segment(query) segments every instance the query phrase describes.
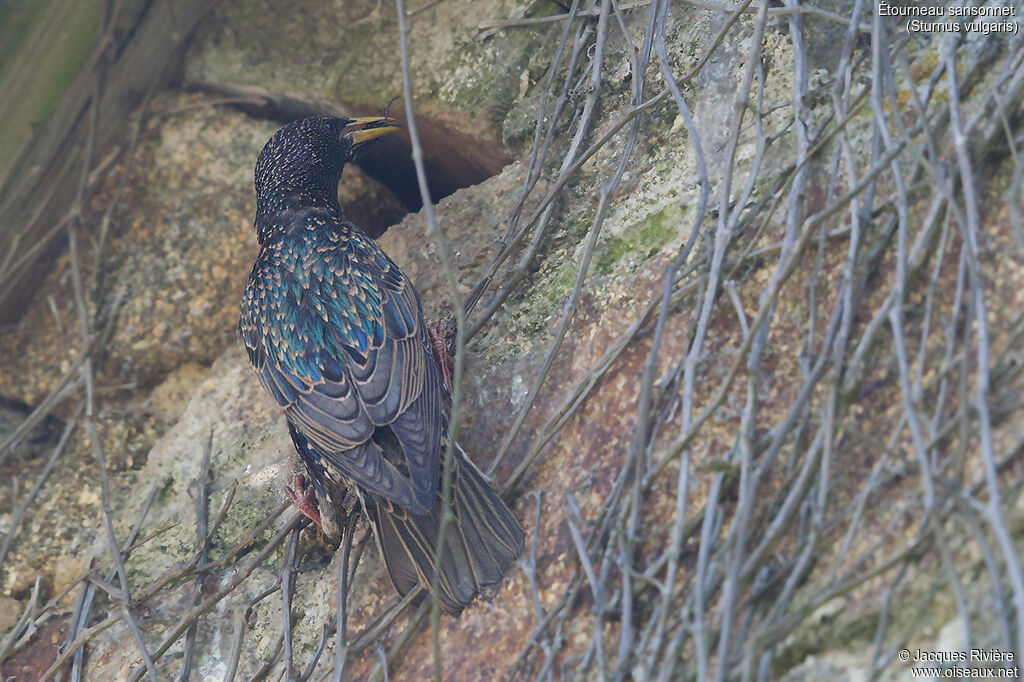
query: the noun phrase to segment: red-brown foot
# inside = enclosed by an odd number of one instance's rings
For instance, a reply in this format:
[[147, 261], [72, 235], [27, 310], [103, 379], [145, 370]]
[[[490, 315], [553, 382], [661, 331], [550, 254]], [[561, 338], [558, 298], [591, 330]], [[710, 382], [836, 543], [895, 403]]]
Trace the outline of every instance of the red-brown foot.
[[434, 356], [441, 373], [444, 384], [449, 393], [453, 390], [454, 360], [447, 350], [449, 329], [445, 320], [441, 318], [434, 323], [427, 325], [427, 330]]
[[285, 492], [287, 497], [296, 508], [321, 528], [323, 529], [321, 518], [317, 505], [316, 496], [315, 491], [311, 488], [306, 488], [305, 480], [302, 474], [297, 474], [294, 479], [291, 487], [285, 485]]

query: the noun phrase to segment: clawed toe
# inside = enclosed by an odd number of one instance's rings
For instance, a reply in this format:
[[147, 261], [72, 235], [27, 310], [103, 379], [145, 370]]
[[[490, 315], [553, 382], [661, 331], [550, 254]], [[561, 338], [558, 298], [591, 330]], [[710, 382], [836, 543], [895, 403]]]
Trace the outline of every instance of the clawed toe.
[[427, 330], [433, 354], [441, 373], [443, 382], [449, 393], [453, 390], [454, 362], [447, 349], [447, 339], [449, 331], [447, 324], [444, 319], [438, 319], [435, 323], [427, 325]]
[[307, 488], [304, 477], [299, 473], [293, 480], [292, 486], [284, 486], [285, 493], [290, 502], [301, 512], [320, 527], [322, 530], [322, 520], [318, 509], [315, 491], [311, 488]]

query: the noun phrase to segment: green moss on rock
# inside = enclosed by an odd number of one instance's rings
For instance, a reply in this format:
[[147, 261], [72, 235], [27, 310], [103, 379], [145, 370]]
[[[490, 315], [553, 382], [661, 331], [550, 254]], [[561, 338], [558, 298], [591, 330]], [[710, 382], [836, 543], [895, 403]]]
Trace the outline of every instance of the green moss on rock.
[[626, 229], [622, 234], [614, 236], [605, 243], [598, 254], [595, 263], [595, 272], [602, 275], [609, 274], [624, 257], [637, 251], [644, 260], [654, 255], [678, 234], [677, 228], [683, 216], [683, 210], [678, 204], [670, 204], [659, 211], [652, 213]]

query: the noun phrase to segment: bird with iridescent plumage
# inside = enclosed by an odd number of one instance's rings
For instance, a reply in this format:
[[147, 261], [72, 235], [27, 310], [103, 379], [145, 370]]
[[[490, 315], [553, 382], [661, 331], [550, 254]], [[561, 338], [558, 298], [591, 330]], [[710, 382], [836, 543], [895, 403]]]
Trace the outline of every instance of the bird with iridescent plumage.
[[[302, 475], [286, 490], [295, 505], [337, 542], [349, 492], [354, 490], [371, 525], [395, 588], [404, 596], [418, 585], [431, 589], [438, 570], [436, 598], [447, 612], [457, 614], [487, 586], [499, 583], [523, 549], [524, 533], [518, 522], [478, 469], [456, 449], [452, 454], [450, 509], [454, 517], [441, 538], [441, 478], [451, 404], [447, 376], [450, 360], [424, 321], [419, 294], [397, 265], [358, 227], [346, 219], [338, 203], [337, 188], [344, 167], [377, 138], [397, 128], [387, 117], [343, 118], [320, 116], [289, 123], [275, 134], [260, 153], [255, 172], [257, 203], [255, 226], [260, 249], [241, 303], [239, 332], [261, 384], [284, 409], [291, 437], [313, 488], [307, 489]], [[435, 566], [436, 547], [443, 550]]]

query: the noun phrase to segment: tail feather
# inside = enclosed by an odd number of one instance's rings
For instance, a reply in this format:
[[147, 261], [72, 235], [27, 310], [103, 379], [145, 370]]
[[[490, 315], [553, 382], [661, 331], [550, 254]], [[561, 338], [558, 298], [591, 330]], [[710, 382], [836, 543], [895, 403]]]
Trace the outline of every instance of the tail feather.
[[[525, 537], [523, 529], [507, 507], [471, 462], [456, 454], [457, 467], [452, 476], [453, 491], [451, 509], [453, 518], [445, 530], [436, 598], [447, 613], [458, 614], [487, 586], [499, 583], [523, 549]], [[436, 567], [434, 560], [440, 528], [441, 499], [427, 515], [413, 515], [381, 498], [367, 496], [365, 503], [392, 581], [397, 591], [404, 596], [418, 584], [431, 589]]]

